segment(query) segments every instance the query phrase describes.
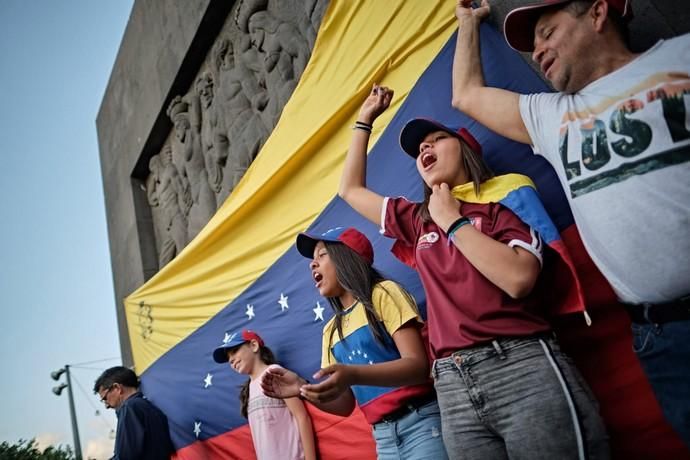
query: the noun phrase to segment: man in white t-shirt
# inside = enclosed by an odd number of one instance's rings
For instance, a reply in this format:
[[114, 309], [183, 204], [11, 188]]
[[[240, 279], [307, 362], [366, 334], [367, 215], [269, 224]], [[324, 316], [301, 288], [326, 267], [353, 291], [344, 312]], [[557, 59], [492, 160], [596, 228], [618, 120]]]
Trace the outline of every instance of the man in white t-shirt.
[[549, 0], [510, 11], [503, 26], [508, 44], [520, 51], [529, 51], [545, 76], [558, 92], [524, 95], [485, 86], [479, 54], [479, 22], [490, 13], [487, 0], [477, 9], [470, 8], [471, 0], [458, 0], [456, 11], [459, 27], [453, 70], [453, 105], [499, 134], [529, 145], [552, 164], [566, 193], [585, 247], [632, 317], [636, 351], [667, 419], [690, 447], [690, 237], [690, 34], [660, 42], [639, 56], [628, 49], [626, 23], [632, 14], [628, 0]]

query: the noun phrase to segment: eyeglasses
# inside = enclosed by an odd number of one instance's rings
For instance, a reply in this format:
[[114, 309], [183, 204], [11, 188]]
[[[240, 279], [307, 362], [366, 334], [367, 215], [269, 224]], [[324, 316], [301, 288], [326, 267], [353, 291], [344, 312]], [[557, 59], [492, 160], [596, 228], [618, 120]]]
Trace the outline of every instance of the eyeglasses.
[[114, 387], [114, 385], [109, 386], [104, 393], [100, 398], [100, 402], [102, 403], [107, 404], [106, 399], [109, 393]]

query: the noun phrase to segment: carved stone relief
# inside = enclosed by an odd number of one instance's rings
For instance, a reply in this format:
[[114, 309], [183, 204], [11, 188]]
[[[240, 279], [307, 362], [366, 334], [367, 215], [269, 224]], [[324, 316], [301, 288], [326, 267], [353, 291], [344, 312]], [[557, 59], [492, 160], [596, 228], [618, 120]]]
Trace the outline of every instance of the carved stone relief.
[[174, 127], [161, 152], [150, 159], [146, 188], [153, 219], [160, 268], [172, 260], [203, 227], [230, 194], [249, 167], [277, 122], [308, 62], [328, 0], [239, 0], [207, 56], [194, 83], [187, 93], [175, 96], [166, 111]]
[[187, 217], [188, 240], [199, 232], [214, 213], [216, 209], [216, 198], [209, 181], [201, 142], [199, 98], [193, 95], [189, 98], [178, 96], [174, 98], [168, 108], [167, 113], [173, 123], [174, 136], [172, 136], [172, 160], [180, 174], [182, 183], [186, 191], [191, 197], [191, 203]]
[[229, 195], [257, 154], [262, 144], [268, 136], [270, 127], [266, 126], [262, 118], [262, 113], [266, 108], [269, 98], [268, 90], [261, 85], [241, 60], [235, 60], [234, 44], [227, 39], [220, 39], [213, 48], [212, 70], [217, 86], [215, 111], [227, 150], [232, 151], [232, 155], [228, 155], [222, 173], [219, 197], [221, 202]]
[[150, 174], [146, 182], [148, 201], [152, 209], [156, 239], [158, 243], [159, 266], [163, 266], [172, 259], [183, 249], [187, 242], [187, 215], [191, 206], [191, 198], [189, 194], [189, 188], [185, 186], [177, 168], [172, 162], [172, 148], [168, 145], [163, 148], [161, 153], [152, 157], [149, 163]]

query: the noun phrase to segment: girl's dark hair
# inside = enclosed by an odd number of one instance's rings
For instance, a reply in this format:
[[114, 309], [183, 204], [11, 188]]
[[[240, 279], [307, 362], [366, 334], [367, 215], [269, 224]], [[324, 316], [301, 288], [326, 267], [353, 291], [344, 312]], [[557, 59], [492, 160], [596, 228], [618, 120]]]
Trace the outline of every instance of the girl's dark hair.
[[[239, 400], [240, 398], [240, 412], [243, 417], [248, 418], [249, 387], [251, 380], [251, 378], [240, 386]], [[278, 364], [272, 351], [266, 346], [259, 345], [259, 358], [266, 365]], [[232, 348], [228, 349], [229, 352], [234, 351], [250, 342], [244, 342], [244, 343]]]
[[[494, 177], [494, 173], [486, 163], [481, 155], [470, 148], [465, 142], [458, 139], [460, 146], [460, 152], [462, 155], [464, 169], [468, 173], [470, 181], [474, 183], [474, 190], [476, 194], [480, 194], [480, 186], [482, 182]], [[416, 215], [425, 222], [431, 221], [431, 217], [428, 208], [429, 200], [432, 190], [423, 182], [424, 192], [424, 202], [417, 204]]]
[[[343, 288], [354, 296], [355, 300], [362, 303], [369, 327], [376, 341], [384, 347], [392, 346], [389, 336], [375, 310], [372, 300], [372, 294], [375, 286], [386, 279], [376, 269], [353, 250], [342, 243], [323, 241], [329, 256], [335, 267], [338, 282]], [[334, 322], [335, 327], [331, 329], [328, 348], [332, 347], [334, 334], [337, 330], [339, 339], [345, 343], [342, 330], [343, 311], [349, 306], [344, 306], [338, 297], [327, 297], [328, 301], [335, 313]], [[410, 300], [414, 304], [412, 297], [403, 290]]]

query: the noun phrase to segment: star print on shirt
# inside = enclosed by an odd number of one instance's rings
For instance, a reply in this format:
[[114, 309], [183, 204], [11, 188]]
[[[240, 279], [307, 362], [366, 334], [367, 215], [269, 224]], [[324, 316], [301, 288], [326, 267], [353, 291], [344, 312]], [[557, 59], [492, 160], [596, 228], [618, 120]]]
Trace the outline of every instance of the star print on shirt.
[[373, 361], [369, 358], [368, 354], [360, 349], [353, 349], [348, 356], [348, 360], [354, 363], [358, 363], [374, 365]]
[[288, 297], [281, 293], [280, 298], [278, 301], [278, 302], [280, 305], [281, 311], [283, 312], [288, 309], [289, 309], [288, 301]]
[[317, 300], [316, 306], [313, 310], [314, 314], [315, 312], [315, 317], [314, 321], [315, 321], [319, 320], [324, 321], [323, 313], [325, 308], [321, 307], [321, 306], [319, 302]]
[[212, 386], [212, 381], [213, 375], [209, 373], [208, 372], [204, 380], [204, 388], [209, 388], [207, 387]]
[[247, 304], [246, 310], [245, 314], [247, 315], [249, 320], [250, 320], [255, 317], [254, 308], [255, 307], [251, 304]]
[[197, 438], [198, 438], [201, 432], [201, 422], [194, 421], [194, 429], [193, 431], [196, 437]]

